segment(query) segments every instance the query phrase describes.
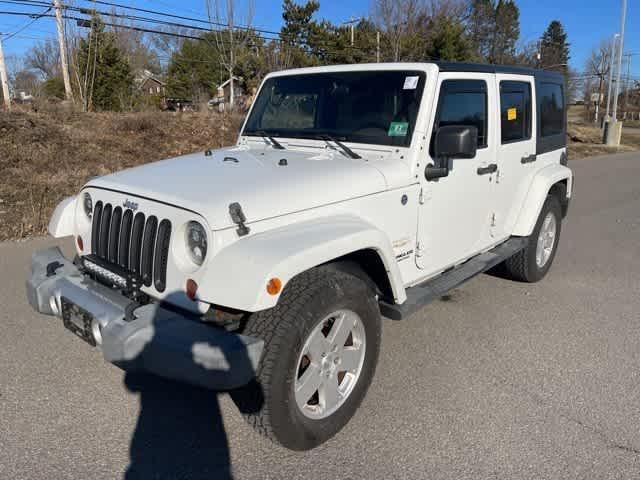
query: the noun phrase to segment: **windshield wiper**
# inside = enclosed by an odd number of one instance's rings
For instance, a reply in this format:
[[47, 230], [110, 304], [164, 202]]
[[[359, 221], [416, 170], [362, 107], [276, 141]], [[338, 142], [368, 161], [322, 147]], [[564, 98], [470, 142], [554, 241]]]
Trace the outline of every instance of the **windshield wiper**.
[[285, 149], [285, 147], [280, 143], [272, 136], [268, 134], [264, 131], [263, 130], [260, 130], [252, 132], [253, 133], [269, 140], [274, 148], [281, 150]]
[[345, 145], [340, 141], [329, 135], [325, 134], [316, 137], [322, 140], [329, 141], [334, 143], [349, 157], [353, 159], [358, 159], [363, 158]]

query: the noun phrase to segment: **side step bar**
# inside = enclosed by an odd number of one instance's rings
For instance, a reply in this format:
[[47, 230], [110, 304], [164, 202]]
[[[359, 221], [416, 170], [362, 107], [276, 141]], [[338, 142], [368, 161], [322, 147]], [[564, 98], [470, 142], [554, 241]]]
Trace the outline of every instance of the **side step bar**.
[[407, 300], [399, 305], [380, 300], [379, 304], [382, 315], [393, 320], [400, 320], [413, 314], [427, 304], [441, 297], [449, 291], [459, 286], [463, 283], [477, 275], [495, 266], [523, 249], [528, 241], [528, 237], [514, 237], [492, 249], [476, 256], [457, 266], [423, 283], [407, 289]]

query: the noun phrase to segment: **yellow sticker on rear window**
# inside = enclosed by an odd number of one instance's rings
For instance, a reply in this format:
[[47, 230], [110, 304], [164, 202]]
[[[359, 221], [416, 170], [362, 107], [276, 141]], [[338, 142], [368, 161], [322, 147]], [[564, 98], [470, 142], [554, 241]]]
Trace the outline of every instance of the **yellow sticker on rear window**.
[[507, 112], [507, 117], [508, 121], [511, 121], [516, 120], [517, 116], [517, 110], [514, 106], [513, 108], [509, 108]]

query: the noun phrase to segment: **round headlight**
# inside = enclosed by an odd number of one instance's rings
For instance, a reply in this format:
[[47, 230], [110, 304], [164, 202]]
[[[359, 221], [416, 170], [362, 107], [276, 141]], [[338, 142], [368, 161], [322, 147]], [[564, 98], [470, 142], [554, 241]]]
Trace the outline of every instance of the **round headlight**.
[[199, 266], [203, 264], [207, 251], [207, 236], [204, 227], [199, 223], [195, 221], [190, 221], [187, 225], [185, 232], [186, 238], [185, 238], [187, 250], [188, 253], [192, 262]]
[[92, 215], [93, 206], [92, 199], [89, 193], [85, 192], [83, 196], [83, 205], [85, 213], [89, 219], [93, 216]]

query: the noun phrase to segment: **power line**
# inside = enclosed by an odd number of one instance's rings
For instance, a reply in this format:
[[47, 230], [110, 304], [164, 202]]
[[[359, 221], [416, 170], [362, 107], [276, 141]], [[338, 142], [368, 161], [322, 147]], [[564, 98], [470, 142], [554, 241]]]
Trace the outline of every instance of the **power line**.
[[[124, 5], [117, 3], [104, 0], [83, 0], [88, 3], [93, 3], [115, 7], [154, 15], [200, 23], [208, 25], [214, 25], [223, 27], [227, 27], [228, 25], [220, 22], [216, 22], [209, 19], [205, 19], [180, 15], [148, 9]], [[234, 29], [255, 31], [266, 34], [279, 35], [280, 32], [262, 29], [244, 25], [234, 25]]]
[[46, 10], [39, 15], [34, 18], [29, 22], [28, 22], [23, 26], [17, 30], [7, 35], [4, 39], [4, 41], [6, 41], [14, 37], [23, 31], [45, 15], [47, 13], [52, 9], [49, 6]]
[[[223, 31], [208, 28], [146, 17], [122, 13], [108, 12], [96, 10], [96, 13], [101, 15], [138, 21], [182, 28], [198, 31], [208, 32], [213, 31]], [[198, 18], [182, 16], [154, 10], [125, 6], [121, 4], [103, 0], [83, 0], [88, 2], [152, 14], [153, 15], [163, 16], [197, 22], [204, 24], [228, 28], [228, 24]], [[283, 40], [283, 36], [282, 32], [267, 30], [250, 26], [234, 25], [233, 29], [241, 30], [253, 33], [255, 36], [264, 40], [285, 42], [290, 40]], [[93, 10], [80, 7], [67, 7], [68, 9], [85, 14], [89, 14]], [[352, 45], [344, 45], [343, 48], [348, 48], [356, 50], [369, 51], [365, 49]], [[317, 42], [326, 46], [337, 47], [335, 43], [330, 43], [326, 42]], [[309, 46], [310, 41], [298, 41], [294, 42], [300, 45], [305, 44]], [[275, 38], [267, 35], [275, 35]]]

